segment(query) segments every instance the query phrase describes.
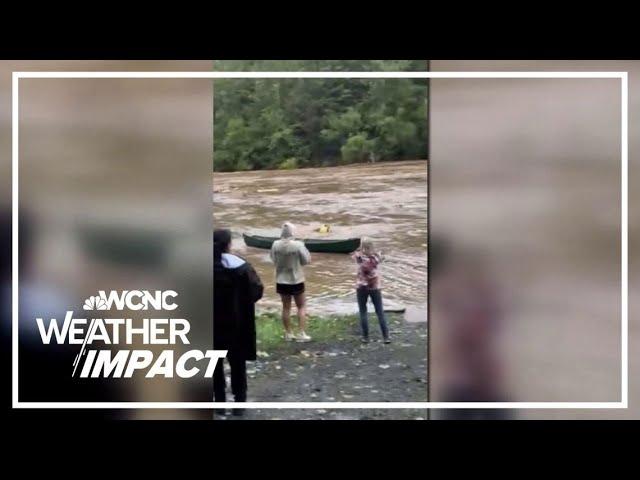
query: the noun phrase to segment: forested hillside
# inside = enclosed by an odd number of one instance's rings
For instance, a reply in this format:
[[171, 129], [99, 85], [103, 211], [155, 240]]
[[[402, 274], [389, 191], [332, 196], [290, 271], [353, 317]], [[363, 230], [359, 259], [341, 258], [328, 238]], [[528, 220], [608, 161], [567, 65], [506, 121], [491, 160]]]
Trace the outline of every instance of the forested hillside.
[[[293, 168], [337, 165], [357, 162], [414, 159], [425, 159], [427, 154], [427, 79], [221, 79], [214, 82], [214, 171], [224, 171]], [[248, 60], [223, 61], [214, 61], [214, 71], [421, 71], [427, 70], [427, 60], [334, 60], [268, 61]]]

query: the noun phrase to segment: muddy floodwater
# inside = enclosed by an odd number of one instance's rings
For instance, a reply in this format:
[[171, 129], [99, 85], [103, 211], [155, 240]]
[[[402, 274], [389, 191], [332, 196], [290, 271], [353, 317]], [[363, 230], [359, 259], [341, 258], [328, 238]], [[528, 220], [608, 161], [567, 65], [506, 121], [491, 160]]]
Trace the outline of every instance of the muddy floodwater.
[[[252, 263], [265, 283], [265, 295], [258, 305], [259, 311], [279, 308], [279, 299], [275, 290], [274, 269], [267, 250], [247, 247], [242, 238], [242, 232], [279, 237], [281, 224], [291, 220], [297, 227], [297, 238], [344, 238], [368, 236], [374, 240], [377, 249], [383, 252], [385, 260], [381, 267], [383, 295], [386, 309], [407, 308], [407, 319], [413, 321], [426, 320], [427, 284], [427, 161], [408, 161], [282, 171], [266, 171], [219, 173], [213, 175], [213, 214], [215, 226], [230, 228], [233, 233], [232, 250]], [[356, 267], [349, 255], [312, 253], [312, 263], [305, 268], [309, 314], [356, 313], [355, 286]], [[330, 225], [330, 233], [322, 234], [314, 231], [324, 224]]]

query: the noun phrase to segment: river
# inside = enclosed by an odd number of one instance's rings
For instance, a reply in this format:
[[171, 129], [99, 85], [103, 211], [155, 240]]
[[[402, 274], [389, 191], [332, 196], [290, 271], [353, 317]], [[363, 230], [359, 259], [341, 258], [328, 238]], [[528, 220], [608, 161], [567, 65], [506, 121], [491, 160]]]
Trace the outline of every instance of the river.
[[[381, 269], [385, 308], [407, 308], [407, 320], [426, 320], [427, 288], [427, 161], [403, 161], [308, 169], [219, 173], [213, 174], [213, 225], [232, 229], [233, 235], [232, 250], [253, 264], [265, 284], [265, 295], [258, 305], [259, 310], [277, 309], [280, 303], [275, 290], [274, 269], [267, 250], [247, 247], [242, 238], [242, 232], [279, 237], [280, 227], [285, 221], [294, 222], [299, 238], [343, 238], [369, 236], [386, 257]], [[306, 283], [309, 314], [316, 315], [353, 313], [357, 311], [355, 296], [355, 264], [348, 255], [313, 253], [311, 264], [306, 267]], [[314, 231], [325, 223], [332, 228], [327, 235]]]

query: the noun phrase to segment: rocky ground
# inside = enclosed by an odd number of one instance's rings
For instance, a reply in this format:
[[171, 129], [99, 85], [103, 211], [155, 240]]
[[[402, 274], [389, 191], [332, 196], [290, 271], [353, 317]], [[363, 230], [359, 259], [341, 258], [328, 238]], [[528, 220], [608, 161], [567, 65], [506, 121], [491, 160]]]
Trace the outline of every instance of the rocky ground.
[[[335, 338], [307, 343], [282, 343], [268, 352], [260, 351], [258, 361], [248, 363], [249, 401], [288, 402], [392, 402], [427, 401], [427, 323], [407, 323], [400, 314], [389, 317], [392, 339], [392, 344], [383, 344], [374, 317], [370, 326], [372, 341], [368, 344], [361, 344], [356, 323], [352, 321], [345, 332]], [[427, 419], [427, 410], [371, 409], [259, 409], [246, 411], [244, 417], [216, 416], [217, 419], [393, 419]]]

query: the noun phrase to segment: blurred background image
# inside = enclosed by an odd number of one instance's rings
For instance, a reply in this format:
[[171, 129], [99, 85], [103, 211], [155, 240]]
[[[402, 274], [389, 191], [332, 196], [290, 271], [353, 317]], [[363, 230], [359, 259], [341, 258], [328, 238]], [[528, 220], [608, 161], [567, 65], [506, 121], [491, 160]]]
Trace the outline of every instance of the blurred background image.
[[[431, 81], [430, 181], [431, 243], [430, 394], [433, 401], [506, 401], [621, 402], [621, 160], [620, 79], [435, 79]], [[549, 62], [433, 61], [433, 71], [568, 71], [630, 71], [630, 182], [633, 186], [636, 143], [638, 64], [610, 62]], [[629, 410], [433, 411], [431, 418], [637, 418], [640, 414], [633, 401], [638, 398], [637, 367], [637, 325], [630, 314], [630, 406]], [[638, 222], [631, 189], [629, 218], [631, 271], [630, 279], [633, 286], [634, 235]], [[630, 288], [631, 306], [638, 292]]]
[[[174, 345], [173, 349], [212, 349], [212, 299], [210, 192], [212, 89], [211, 80], [117, 79], [23, 79], [20, 83], [20, 336], [20, 401], [212, 401], [212, 387], [205, 379], [146, 379], [141, 371], [131, 379], [71, 379], [72, 363], [79, 349], [77, 345], [42, 345], [35, 317], [64, 319], [65, 310], [73, 310], [77, 319], [83, 317], [83, 300], [101, 290], [177, 290], [179, 310], [171, 312], [173, 317], [191, 321], [190, 346]], [[10, 131], [11, 71], [32, 70], [149, 70], [154, 71], [211, 69], [211, 62], [1, 62], [2, 131], [3, 227], [3, 247], [10, 244]], [[3, 260], [3, 340], [10, 330], [10, 271]], [[116, 416], [128, 418], [198, 416], [198, 411], [163, 412], [151, 410], [130, 410]], [[133, 318], [138, 327], [145, 312], [122, 311], [116, 315]], [[167, 345], [136, 346], [132, 348], [165, 349]]]

